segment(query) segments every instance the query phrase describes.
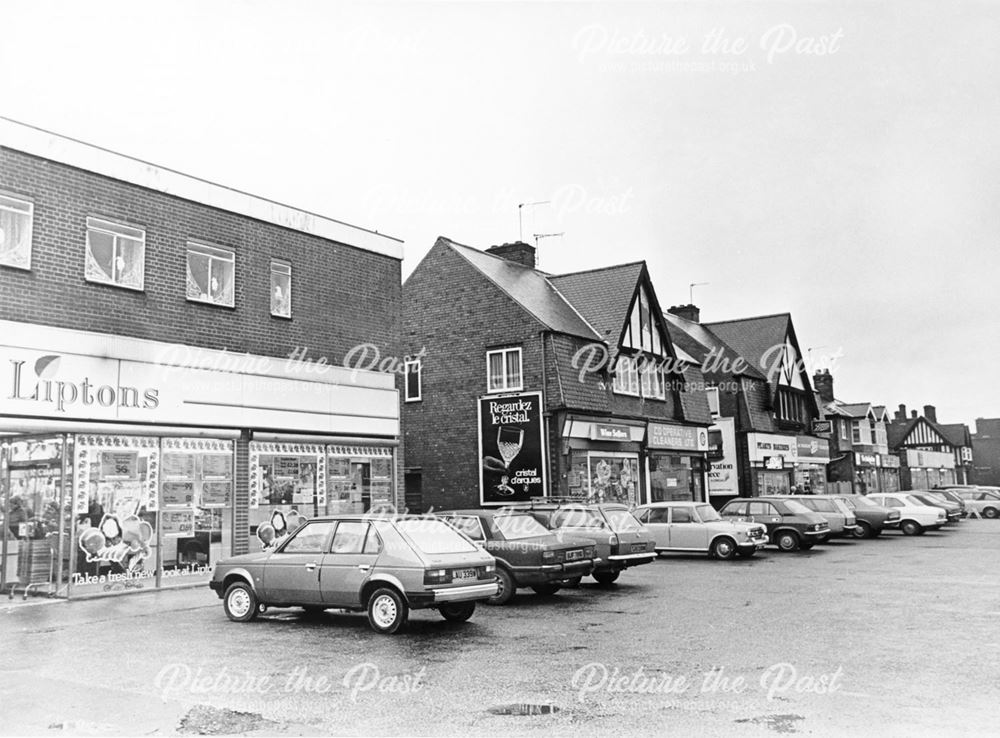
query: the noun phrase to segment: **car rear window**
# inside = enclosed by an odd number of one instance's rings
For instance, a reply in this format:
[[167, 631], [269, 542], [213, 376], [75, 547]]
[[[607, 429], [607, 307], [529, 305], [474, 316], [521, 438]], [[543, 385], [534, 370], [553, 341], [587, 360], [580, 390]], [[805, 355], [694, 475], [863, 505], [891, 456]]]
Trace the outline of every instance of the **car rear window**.
[[783, 506], [784, 512], [794, 514], [805, 514], [813, 512], [797, 501], [793, 500], [785, 500], [780, 503]]
[[636, 530], [642, 527], [639, 522], [628, 510], [605, 510], [604, 513], [610, 524], [611, 529], [616, 532]]
[[600, 528], [605, 527], [604, 521], [598, 514], [591, 510], [587, 509], [572, 508], [555, 511], [551, 519], [552, 527], [556, 528], [579, 527]]
[[499, 515], [494, 518], [494, 524], [504, 537], [509, 540], [514, 540], [547, 535], [551, 535], [550, 531], [533, 517], [526, 514], [515, 514], [511, 515]]
[[476, 546], [443, 521], [432, 519], [410, 519], [396, 521], [397, 528], [419, 552], [430, 554], [474, 552], [478, 550]]
[[814, 511], [830, 513], [839, 512], [833, 501], [828, 499], [811, 499], [809, 505]]

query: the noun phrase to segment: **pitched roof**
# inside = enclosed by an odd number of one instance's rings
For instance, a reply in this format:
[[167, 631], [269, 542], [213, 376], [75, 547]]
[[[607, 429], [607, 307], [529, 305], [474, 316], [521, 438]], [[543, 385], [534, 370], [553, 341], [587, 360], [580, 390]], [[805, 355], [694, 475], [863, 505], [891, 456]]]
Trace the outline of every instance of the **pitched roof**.
[[607, 341], [613, 352], [617, 350], [619, 340], [623, 327], [629, 316], [629, 309], [636, 286], [644, 268], [644, 261], [567, 274], [550, 276], [549, 281], [563, 297], [581, 313], [589, 324], [595, 328], [603, 340]]
[[451, 248], [465, 259], [549, 329], [561, 333], [599, 340], [604, 339], [559, 291], [537, 270], [450, 240], [440, 236], [436, 244]]
[[838, 403], [838, 407], [846, 416], [856, 418], [862, 418], [867, 417], [872, 406], [868, 403], [856, 403], [852, 404], [844, 403]]
[[722, 377], [729, 377], [739, 374], [749, 376], [762, 381], [766, 380], [765, 376], [753, 366], [744, 361], [747, 370], [735, 373], [728, 370], [741, 355], [702, 324], [688, 320], [669, 312], [664, 314], [667, 331], [673, 343], [694, 358], [702, 369], [705, 376], [717, 381]]
[[[895, 421], [887, 424], [887, 436], [890, 449], [895, 449], [902, 445], [915, 427], [922, 421], [941, 437], [948, 445], [957, 446], [967, 445], [964, 441], [956, 444], [942, 425], [934, 422], [924, 416], [919, 416], [915, 418], [910, 418], [903, 422]], [[966, 428], [961, 423], [959, 427]]]
[[[738, 352], [757, 369], [767, 370], [761, 361], [775, 345], [783, 345], [789, 332], [791, 321], [790, 313], [779, 314], [705, 324], [705, 327]], [[773, 372], [771, 379], [772, 391], [776, 389], [779, 378], [778, 372]]]
[[944, 438], [952, 445], [956, 447], [971, 446], [971, 435], [968, 426], [964, 424], [941, 424], [939, 423], [935, 425], [941, 432]]

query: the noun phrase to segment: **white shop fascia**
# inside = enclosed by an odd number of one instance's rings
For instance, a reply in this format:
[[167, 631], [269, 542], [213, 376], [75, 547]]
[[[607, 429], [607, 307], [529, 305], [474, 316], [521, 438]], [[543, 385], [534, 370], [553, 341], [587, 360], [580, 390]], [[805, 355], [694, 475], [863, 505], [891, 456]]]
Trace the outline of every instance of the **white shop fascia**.
[[349, 439], [396, 439], [399, 435], [399, 404], [393, 374], [329, 366], [315, 367], [281, 358], [205, 349], [125, 337], [0, 320], [0, 433], [118, 430], [125, 426], [161, 432], [164, 425], [180, 431], [199, 428], [236, 433], [244, 428], [277, 434], [305, 434]]

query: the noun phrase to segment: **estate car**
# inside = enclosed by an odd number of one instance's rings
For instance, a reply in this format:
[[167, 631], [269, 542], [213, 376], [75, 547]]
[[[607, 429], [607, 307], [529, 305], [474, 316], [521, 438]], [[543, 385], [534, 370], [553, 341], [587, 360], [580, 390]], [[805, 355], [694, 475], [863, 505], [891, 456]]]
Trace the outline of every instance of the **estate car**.
[[769, 541], [783, 551], [807, 550], [829, 535], [830, 529], [829, 523], [821, 516], [805, 507], [797, 501], [783, 497], [759, 497], [747, 499], [734, 499], [726, 503], [720, 511], [720, 515], [725, 519], [741, 522], [751, 522], [764, 525]]

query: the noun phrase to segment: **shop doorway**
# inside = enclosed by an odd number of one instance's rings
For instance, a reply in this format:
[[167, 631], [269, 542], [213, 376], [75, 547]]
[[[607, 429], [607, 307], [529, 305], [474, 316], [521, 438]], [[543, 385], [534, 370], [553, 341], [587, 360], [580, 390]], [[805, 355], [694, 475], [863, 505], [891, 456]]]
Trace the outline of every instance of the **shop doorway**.
[[0, 593], [65, 595], [71, 567], [70, 554], [72, 547], [72, 466], [66, 462], [70, 437], [59, 435], [42, 436], [8, 436], [0, 440], [0, 582]]

